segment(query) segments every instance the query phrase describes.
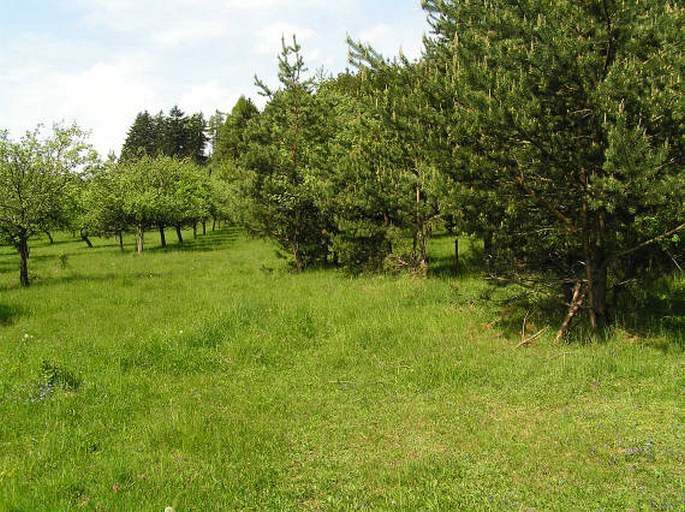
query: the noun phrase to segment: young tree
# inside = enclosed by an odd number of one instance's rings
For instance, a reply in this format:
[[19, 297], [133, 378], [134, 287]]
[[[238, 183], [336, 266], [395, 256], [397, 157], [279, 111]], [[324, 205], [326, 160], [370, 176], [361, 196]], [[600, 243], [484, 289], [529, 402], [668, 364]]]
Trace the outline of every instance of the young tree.
[[429, 270], [427, 244], [439, 215], [436, 192], [437, 174], [433, 159], [435, 148], [434, 140], [442, 128], [434, 122], [434, 117], [424, 86], [427, 70], [423, 63], [413, 63], [401, 58], [390, 61], [384, 59], [370, 47], [349, 41], [352, 61], [358, 69], [358, 75], [339, 76], [337, 85], [323, 88], [326, 92], [337, 88], [343, 95], [336, 100], [340, 119], [334, 146], [332, 185], [332, 210], [336, 215], [337, 232], [334, 238], [342, 263], [363, 268], [378, 268], [389, 261], [393, 267], [408, 268], [426, 275]]
[[[433, 34], [428, 46], [429, 58], [438, 60], [448, 74], [446, 82], [453, 97], [451, 141], [455, 150], [455, 162], [466, 162], [473, 168], [459, 174], [464, 183], [488, 188], [501, 204], [499, 229], [494, 233], [499, 255], [519, 277], [534, 276], [556, 280], [568, 290], [575, 289], [572, 312], [586, 299], [592, 327], [600, 330], [611, 321], [609, 290], [625, 277], [638, 277], [650, 259], [659, 257], [667, 243], [678, 244], [677, 234], [684, 229], [685, 101], [683, 77], [685, 73], [685, 11], [682, 6], [656, 0], [534, 1], [483, 0], [468, 2], [449, 0], [424, 0], [424, 6], [431, 15]], [[479, 173], [487, 179], [472, 180]]]
[[17, 142], [12, 141], [6, 132], [0, 132], [0, 236], [3, 241], [14, 246], [20, 257], [20, 284], [25, 287], [30, 285], [28, 264], [29, 258], [29, 240], [36, 234], [56, 224], [66, 222], [64, 205], [69, 184], [75, 179], [75, 173], [94, 153], [86, 143], [84, 132], [76, 126], [64, 127], [55, 125], [50, 136], [43, 136], [40, 127], [27, 133]]
[[257, 83], [269, 100], [262, 114], [252, 123], [248, 123], [250, 144], [247, 152], [242, 156], [239, 169], [244, 172], [241, 188], [247, 199], [244, 218], [249, 229], [257, 235], [274, 239], [283, 249], [291, 254], [297, 271], [326, 260], [328, 253], [330, 219], [326, 218], [317, 204], [317, 176], [327, 151], [327, 141], [330, 136], [327, 126], [329, 113], [317, 100], [314, 81], [303, 76], [306, 70], [297, 41], [293, 38], [292, 44], [288, 45], [283, 41], [279, 64], [280, 89], [272, 91], [257, 79]]

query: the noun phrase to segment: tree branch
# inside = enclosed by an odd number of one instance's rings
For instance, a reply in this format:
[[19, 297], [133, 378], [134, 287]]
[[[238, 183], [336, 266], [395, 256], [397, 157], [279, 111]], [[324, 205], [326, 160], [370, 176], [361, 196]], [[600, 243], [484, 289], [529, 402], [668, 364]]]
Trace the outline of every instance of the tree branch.
[[667, 232], [652, 238], [641, 243], [633, 247], [623, 251], [613, 254], [611, 258], [619, 258], [631, 254], [656, 243], [664, 239], [677, 233], [685, 228], [685, 223], [684, 223]]
[[574, 287], [573, 296], [568, 313], [557, 334], [555, 341], [558, 342], [562, 339], [568, 329], [572, 320], [580, 308], [581, 308], [587, 294], [587, 290], [583, 291], [581, 296], [582, 282], [578, 281]]

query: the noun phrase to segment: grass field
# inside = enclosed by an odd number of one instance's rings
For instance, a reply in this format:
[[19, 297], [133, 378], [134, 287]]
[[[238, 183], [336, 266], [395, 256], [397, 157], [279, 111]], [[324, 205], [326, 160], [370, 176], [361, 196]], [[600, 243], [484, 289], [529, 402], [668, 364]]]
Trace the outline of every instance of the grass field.
[[[685, 356], [676, 334], [643, 336], [619, 330], [603, 343], [554, 343], [552, 329], [530, 346], [515, 350], [519, 334], [505, 328], [500, 307], [490, 299], [486, 284], [475, 275], [450, 276], [446, 272], [427, 280], [408, 277], [350, 277], [332, 269], [292, 275], [268, 243], [246, 239], [238, 230], [224, 229], [178, 247], [172, 243], [166, 250], [154, 249], [154, 238], [143, 256], [120, 252], [114, 241], [96, 240], [95, 250], [64, 236], [51, 246], [41, 239], [32, 245], [31, 261], [34, 283], [28, 290], [18, 288], [18, 259], [8, 247], [0, 251], [0, 511], [102, 510], [115, 511], [309, 510], [685, 511]], [[451, 241], [437, 238], [431, 250], [438, 259], [448, 256]]]

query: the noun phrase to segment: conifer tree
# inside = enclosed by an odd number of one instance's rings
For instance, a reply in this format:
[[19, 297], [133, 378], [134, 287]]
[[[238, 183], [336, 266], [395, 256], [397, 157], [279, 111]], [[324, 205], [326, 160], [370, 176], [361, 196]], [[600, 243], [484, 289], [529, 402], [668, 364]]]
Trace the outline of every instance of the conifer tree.
[[273, 91], [257, 78], [257, 83], [268, 98], [268, 102], [262, 114], [253, 123], [248, 123], [250, 145], [239, 164], [246, 174], [241, 186], [242, 193], [246, 199], [244, 217], [246, 225], [255, 234], [273, 239], [292, 256], [295, 268], [299, 271], [327, 260], [329, 245], [327, 231], [330, 227], [330, 221], [317, 204], [317, 175], [326, 159], [327, 141], [330, 136], [327, 126], [329, 113], [317, 100], [314, 81], [304, 76], [306, 70], [299, 45], [294, 37], [292, 44], [282, 43], [282, 51], [279, 57], [279, 73], [280, 89]]
[[502, 268], [519, 279], [541, 279], [565, 289], [570, 303], [569, 315], [586, 305], [593, 328], [600, 330], [611, 321], [611, 291], [627, 278], [638, 278], [652, 260], [666, 261], [665, 250], [683, 250], [679, 235], [685, 228], [685, 137], [685, 86], [682, 78], [685, 74], [685, 9], [677, 4], [654, 0], [537, 1], [479, 0], [464, 3], [453, 0], [424, 0], [424, 6], [430, 14], [433, 33], [428, 43], [428, 57], [444, 68], [449, 94], [453, 96], [451, 140], [455, 155], [454, 174], [466, 186], [489, 191], [496, 202], [499, 220], [493, 235]]
[[160, 153], [161, 149], [161, 131], [162, 127], [159, 122], [159, 119], [152, 116], [146, 111], [138, 114], [127, 134], [121, 153], [121, 161], [128, 161], [134, 160], [143, 156], [148, 156], [153, 157]]

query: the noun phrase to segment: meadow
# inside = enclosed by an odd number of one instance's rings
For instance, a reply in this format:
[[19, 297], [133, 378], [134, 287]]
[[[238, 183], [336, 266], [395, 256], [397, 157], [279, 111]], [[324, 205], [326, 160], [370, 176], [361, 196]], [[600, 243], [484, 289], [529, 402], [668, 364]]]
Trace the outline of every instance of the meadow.
[[[685, 356], [678, 332], [617, 329], [605, 340], [586, 340], [581, 333], [558, 344], [551, 329], [529, 345], [515, 349], [521, 338], [486, 282], [475, 272], [449, 273], [450, 238], [436, 238], [431, 247], [438, 269], [429, 280], [406, 276], [352, 276], [330, 269], [293, 274], [268, 242], [249, 239], [237, 229], [224, 229], [159, 250], [152, 235], [143, 255], [120, 251], [115, 241], [96, 239], [94, 250], [62, 233], [51, 246], [45, 238], [33, 242], [31, 254], [32, 287], [23, 290], [18, 284], [18, 258], [9, 247], [0, 248], [0, 511], [28, 512], [72, 510], [116, 511], [305, 510], [672, 511], [685, 510]], [[684, 312], [671, 314], [677, 324]]]

